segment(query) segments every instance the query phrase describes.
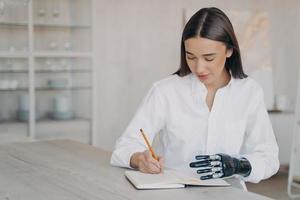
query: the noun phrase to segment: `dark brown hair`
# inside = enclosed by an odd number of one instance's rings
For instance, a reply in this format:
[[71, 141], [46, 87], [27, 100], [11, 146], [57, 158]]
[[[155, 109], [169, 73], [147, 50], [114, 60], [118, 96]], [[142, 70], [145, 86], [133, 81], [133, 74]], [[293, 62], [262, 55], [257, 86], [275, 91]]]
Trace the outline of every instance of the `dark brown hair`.
[[233, 27], [229, 19], [224, 12], [219, 9], [214, 7], [208, 8], [202, 8], [191, 17], [185, 26], [182, 34], [181, 45], [181, 55], [180, 68], [174, 73], [180, 76], [184, 76], [191, 73], [186, 60], [186, 55], [184, 41], [190, 38], [197, 37], [201, 37], [213, 40], [222, 42], [226, 45], [227, 49], [232, 49], [233, 53], [232, 53], [231, 57], [227, 58], [225, 64], [225, 68], [231, 73], [234, 78], [238, 78], [242, 79], [247, 77], [243, 70], [240, 52], [239, 46], [235, 35]]

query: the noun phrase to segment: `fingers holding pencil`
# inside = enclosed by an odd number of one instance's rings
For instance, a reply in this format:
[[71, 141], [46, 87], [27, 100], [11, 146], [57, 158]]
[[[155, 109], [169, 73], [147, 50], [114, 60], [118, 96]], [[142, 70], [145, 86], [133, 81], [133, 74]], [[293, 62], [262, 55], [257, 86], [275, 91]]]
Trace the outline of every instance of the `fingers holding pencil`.
[[139, 170], [145, 173], [153, 173], [151, 174], [161, 173], [163, 169], [163, 160], [165, 160], [161, 157], [158, 157], [159, 160], [154, 159], [152, 156], [151, 152], [148, 150], [147, 150], [143, 152], [141, 157], [139, 161], [140, 161], [138, 167]]
[[163, 170], [164, 162], [164, 158], [156, 155], [149, 142], [146, 135], [142, 129], [140, 129], [140, 132], [148, 148], [148, 150], [146, 150], [143, 152], [137, 152], [131, 156], [130, 163], [130, 165], [131, 167], [139, 169], [139, 171], [146, 173], [153, 173], [153, 174], [157, 173], [161, 173]]

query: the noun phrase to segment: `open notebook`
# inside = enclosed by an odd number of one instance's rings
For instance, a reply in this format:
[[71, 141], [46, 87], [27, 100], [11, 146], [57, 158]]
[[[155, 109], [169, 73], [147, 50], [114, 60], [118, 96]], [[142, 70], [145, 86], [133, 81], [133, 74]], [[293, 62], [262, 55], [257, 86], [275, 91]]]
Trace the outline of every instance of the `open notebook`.
[[201, 186], [230, 186], [227, 182], [222, 179], [216, 179], [202, 180], [192, 177], [187, 176], [175, 171], [169, 170], [164, 170], [164, 172], [159, 174], [148, 174], [137, 171], [129, 170], [131, 171], [125, 171], [125, 175], [132, 184], [138, 189], [159, 189], [178, 188], [182, 188], [186, 186], [186, 185]]

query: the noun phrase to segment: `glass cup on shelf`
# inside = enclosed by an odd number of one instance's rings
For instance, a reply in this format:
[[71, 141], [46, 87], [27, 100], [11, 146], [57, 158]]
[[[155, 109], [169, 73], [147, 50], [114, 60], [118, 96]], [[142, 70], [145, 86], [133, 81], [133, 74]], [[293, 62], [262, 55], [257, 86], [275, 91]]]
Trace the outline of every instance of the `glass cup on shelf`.
[[18, 102], [19, 104], [18, 109], [21, 110], [29, 110], [29, 98], [28, 94], [23, 94], [19, 96], [19, 100]]
[[11, 58], [7, 58], [6, 63], [6, 68], [10, 70], [14, 67], [14, 63], [12, 59]]
[[65, 96], [59, 95], [60, 96], [55, 96], [53, 99], [53, 115], [52, 117], [57, 120], [68, 120], [73, 118], [72, 106], [72, 102], [70, 97], [69, 96]]
[[65, 44], [63, 46], [65, 50], [70, 51], [72, 47], [72, 46], [71, 42], [67, 42], [69, 41], [63, 43]]
[[53, 41], [49, 43], [49, 48], [52, 50], [56, 50], [58, 46], [56, 42]]
[[52, 10], [53, 22], [56, 24], [60, 23], [59, 22], [60, 14], [60, 10], [58, 9], [54, 9]]
[[0, 1], [0, 21], [4, 21], [4, 18], [3, 20], [5, 13], [5, 9], [6, 5], [4, 0]]
[[53, 63], [50, 68], [53, 72], [54, 71], [58, 70], [59, 67], [54, 63]]
[[18, 80], [10, 80], [9, 83], [9, 89], [14, 90], [16, 90], [17, 89], [19, 84]]
[[6, 110], [1, 110], [0, 117], [0, 121], [6, 121], [10, 120], [11, 114], [9, 110], [5, 109]]
[[3, 70], [5, 70], [5, 66], [4, 61], [1, 57], [0, 62], [0, 72]]
[[46, 65], [45, 70], [50, 70], [54, 71], [57, 70], [57, 65], [54, 63], [50, 61], [52, 60], [48, 59], [45, 61], [45, 67]]
[[62, 61], [60, 62], [61, 64], [61, 68], [65, 70], [71, 70], [72, 66], [70, 62], [70, 60], [64, 58], [60, 60]]
[[8, 80], [0, 80], [0, 90], [5, 90], [9, 89], [10, 85], [10, 81]]
[[62, 58], [60, 62], [61, 66], [61, 69], [66, 69], [67, 64], [67, 60], [64, 58]]
[[23, 6], [27, 6], [29, 2], [29, 0], [24, 0], [23, 2]]
[[45, 64], [46, 68], [50, 68], [51, 64], [50, 58], [49, 60], [48, 58], [45, 62]]
[[28, 47], [27, 46], [23, 46], [25, 47], [22, 47], [22, 51], [25, 53], [29, 52], [28, 51]]
[[277, 94], [279, 95], [275, 95], [275, 108], [280, 111], [284, 111], [288, 110], [289, 103], [288, 100], [287, 96], [283, 94]]
[[10, 53], [13, 53], [17, 50], [16, 49], [13, 45], [11, 45], [8, 50], [9, 50]]
[[53, 17], [59, 17], [60, 15], [60, 11], [57, 9], [53, 9], [53, 15], [52, 13]]
[[39, 9], [38, 13], [38, 17], [39, 23], [43, 24], [44, 23], [45, 23], [46, 10], [42, 8], [40, 9]]

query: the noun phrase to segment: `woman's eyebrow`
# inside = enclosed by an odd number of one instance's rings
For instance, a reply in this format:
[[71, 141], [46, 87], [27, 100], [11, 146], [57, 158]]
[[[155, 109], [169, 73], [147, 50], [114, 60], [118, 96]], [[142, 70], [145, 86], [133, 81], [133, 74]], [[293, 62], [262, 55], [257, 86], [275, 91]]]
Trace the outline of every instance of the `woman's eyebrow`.
[[215, 53], [209, 53], [205, 54], [202, 54], [202, 56], [212, 56], [217, 54]]
[[193, 53], [186, 51], [187, 54], [194, 55]]
[[[205, 53], [207, 54], [202, 54], [202, 56], [213, 56], [217, 54], [215, 53]], [[194, 54], [188, 51], [186, 51], [186, 53], [194, 56]]]

